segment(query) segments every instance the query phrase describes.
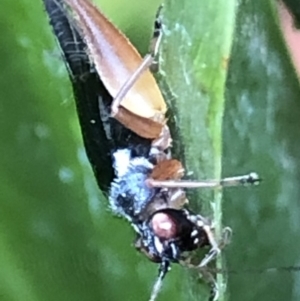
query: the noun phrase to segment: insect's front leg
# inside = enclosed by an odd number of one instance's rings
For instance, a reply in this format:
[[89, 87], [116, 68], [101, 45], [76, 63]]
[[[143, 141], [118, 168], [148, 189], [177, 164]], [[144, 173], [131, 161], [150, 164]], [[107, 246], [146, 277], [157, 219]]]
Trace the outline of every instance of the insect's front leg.
[[149, 69], [152, 71], [158, 71], [158, 65], [155, 59], [158, 52], [159, 46], [161, 42], [162, 36], [162, 30], [161, 19], [160, 14], [162, 6], [160, 6], [156, 15], [156, 19], [155, 19], [153, 35], [150, 43], [149, 52], [143, 59], [140, 65], [132, 75], [128, 79], [121, 88], [113, 100], [111, 108], [111, 117], [116, 116], [119, 110], [122, 100], [126, 95], [127, 93], [133, 86], [138, 80], [145, 71]]
[[215, 237], [214, 228], [211, 224], [207, 222], [207, 219], [199, 215], [199, 218], [203, 224], [203, 229], [205, 232], [207, 236], [210, 246], [211, 244], [211, 248], [210, 250], [203, 260], [202, 260], [198, 266], [198, 268], [202, 268], [206, 266], [220, 254], [222, 248], [230, 242], [230, 237], [231, 239], [232, 232], [231, 228], [227, 227], [225, 227], [222, 231], [222, 236], [221, 238], [218, 242]]
[[160, 5], [157, 11], [155, 20], [154, 25], [153, 34], [150, 42], [149, 53], [152, 53], [152, 55], [155, 60], [153, 60], [152, 64], [150, 67], [150, 69], [153, 73], [158, 72], [159, 68], [159, 63], [157, 57], [159, 54], [159, 50], [161, 43], [163, 31], [162, 33], [162, 24], [161, 11], [164, 5]]

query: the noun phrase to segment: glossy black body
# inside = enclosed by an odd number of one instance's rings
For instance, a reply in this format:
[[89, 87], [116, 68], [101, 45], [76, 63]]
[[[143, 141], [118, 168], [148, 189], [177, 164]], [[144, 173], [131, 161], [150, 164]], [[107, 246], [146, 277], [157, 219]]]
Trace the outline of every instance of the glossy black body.
[[[178, 231], [176, 236], [175, 236], [167, 242], [162, 253], [157, 251], [154, 240], [155, 236], [151, 227], [150, 223], [152, 216], [151, 216], [146, 220], [138, 224], [140, 233], [143, 239], [142, 246], [146, 251], [151, 260], [158, 263], [167, 262], [174, 262], [178, 263], [179, 261], [184, 259], [183, 253], [191, 251], [209, 245], [209, 242], [205, 231], [201, 231], [193, 222], [189, 220], [189, 216], [195, 216], [191, 211], [183, 209], [181, 210], [177, 210], [169, 208], [158, 210], [153, 214], [155, 214], [162, 212], [168, 214], [175, 222], [178, 227]], [[194, 240], [191, 236], [194, 230], [198, 231], [197, 239], [199, 243], [195, 244]]]

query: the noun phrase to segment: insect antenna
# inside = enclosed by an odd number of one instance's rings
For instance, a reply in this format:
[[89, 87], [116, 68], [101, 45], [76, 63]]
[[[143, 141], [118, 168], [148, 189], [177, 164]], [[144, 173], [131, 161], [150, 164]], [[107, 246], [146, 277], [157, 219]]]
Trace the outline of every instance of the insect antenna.
[[164, 181], [149, 179], [148, 178], [147, 183], [150, 187], [171, 188], [210, 188], [227, 187], [234, 186], [257, 185], [261, 180], [257, 173], [253, 172], [246, 175], [230, 177], [219, 180], [200, 180], [196, 181], [190, 180], [168, 180]]
[[167, 273], [170, 269], [170, 265], [169, 261], [164, 260], [160, 265], [159, 270], [159, 272], [155, 282], [152, 289], [151, 295], [149, 301], [155, 301], [161, 289], [163, 280]]

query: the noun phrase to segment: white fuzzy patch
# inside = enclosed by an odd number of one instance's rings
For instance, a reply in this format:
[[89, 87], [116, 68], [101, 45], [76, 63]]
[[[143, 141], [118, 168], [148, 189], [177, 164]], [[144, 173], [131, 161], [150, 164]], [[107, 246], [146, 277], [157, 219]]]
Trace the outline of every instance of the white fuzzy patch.
[[143, 166], [150, 169], [153, 169], [154, 165], [149, 162], [145, 157], [138, 157], [136, 158], [131, 161], [131, 165], [136, 166]]
[[114, 166], [117, 176], [117, 177], [121, 177], [125, 175], [127, 173], [129, 165], [130, 165], [130, 157], [131, 151], [128, 149], [119, 149], [121, 150], [117, 150], [113, 155], [114, 161]]
[[153, 164], [152, 164], [144, 157], [138, 157], [133, 159], [129, 158], [131, 157], [131, 150], [129, 149], [119, 149], [113, 154], [114, 162], [114, 168], [116, 172], [117, 177], [120, 178], [124, 176], [128, 171], [129, 166], [138, 166], [140, 165], [145, 167], [151, 169], [153, 168]]
[[163, 251], [163, 246], [158, 237], [155, 236], [154, 239], [154, 243], [156, 248], [159, 253], [162, 253]]
[[191, 237], [196, 237], [198, 235], [198, 231], [197, 230], [193, 230], [191, 234]]

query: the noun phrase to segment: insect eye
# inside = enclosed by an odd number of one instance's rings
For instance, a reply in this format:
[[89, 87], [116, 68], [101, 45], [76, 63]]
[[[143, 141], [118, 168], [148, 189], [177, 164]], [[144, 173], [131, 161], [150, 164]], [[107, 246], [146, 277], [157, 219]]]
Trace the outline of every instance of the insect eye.
[[170, 215], [164, 212], [158, 212], [153, 215], [151, 219], [150, 225], [152, 228], [154, 235], [161, 239], [168, 240], [176, 237], [177, 235], [177, 225]]

